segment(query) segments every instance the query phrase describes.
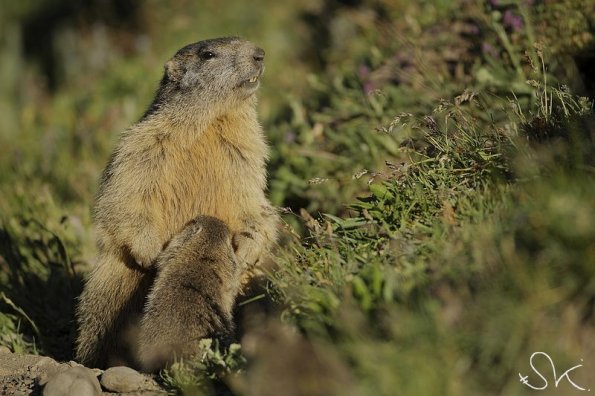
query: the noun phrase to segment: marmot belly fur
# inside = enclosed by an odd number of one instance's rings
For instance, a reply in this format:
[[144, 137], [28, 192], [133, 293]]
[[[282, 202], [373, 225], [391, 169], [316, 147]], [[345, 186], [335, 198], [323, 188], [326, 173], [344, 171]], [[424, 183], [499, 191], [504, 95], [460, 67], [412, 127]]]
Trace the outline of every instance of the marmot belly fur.
[[141, 314], [146, 295], [154, 279], [154, 262], [166, 243], [190, 221], [200, 215], [209, 215], [222, 220], [230, 230], [237, 261], [245, 274], [266, 256], [276, 238], [277, 216], [265, 196], [268, 147], [257, 119], [255, 94], [263, 71], [264, 51], [251, 43], [237, 38], [220, 38], [191, 44], [179, 50], [165, 66], [165, 72], [153, 103], [139, 122], [124, 132], [103, 174], [94, 209], [94, 220], [97, 234], [98, 262], [88, 278], [77, 308], [79, 332], [76, 348], [76, 360], [88, 366], [101, 367], [130, 363], [130, 345], [135, 343], [135, 335], [124, 330]]

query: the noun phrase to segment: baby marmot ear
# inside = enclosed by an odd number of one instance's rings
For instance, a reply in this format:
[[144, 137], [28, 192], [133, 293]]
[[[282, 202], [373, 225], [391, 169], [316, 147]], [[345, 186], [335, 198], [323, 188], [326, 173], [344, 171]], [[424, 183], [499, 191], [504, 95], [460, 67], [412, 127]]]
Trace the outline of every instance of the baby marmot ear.
[[180, 68], [179, 63], [174, 60], [175, 59], [171, 59], [164, 65], [165, 73], [169, 80], [176, 82], [180, 80], [181, 79], [183, 74], [183, 70]]

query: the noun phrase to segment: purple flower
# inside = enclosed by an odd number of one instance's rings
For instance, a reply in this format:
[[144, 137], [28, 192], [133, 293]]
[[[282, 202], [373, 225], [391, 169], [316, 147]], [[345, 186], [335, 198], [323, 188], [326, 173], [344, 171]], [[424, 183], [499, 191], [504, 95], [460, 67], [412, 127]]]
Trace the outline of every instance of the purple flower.
[[370, 81], [368, 81], [363, 84], [363, 90], [366, 95], [370, 94], [375, 89], [375, 85]]
[[288, 132], [284, 134], [284, 141], [287, 143], [291, 143], [295, 142], [296, 138], [297, 137], [295, 132], [291, 131]]
[[522, 17], [518, 15], [515, 15], [511, 10], [507, 10], [504, 12], [503, 19], [503, 24], [505, 27], [510, 29], [515, 32], [521, 30], [524, 26]]
[[495, 47], [488, 43], [484, 42], [483, 44], [482, 42], [482, 52], [487, 55], [492, 56], [490, 57], [497, 58], [499, 55], [499, 53]]
[[476, 25], [476, 24], [472, 24], [468, 26], [468, 31], [467, 33], [471, 35], [479, 35], [481, 31], [480, 30], [479, 26]]
[[360, 64], [357, 72], [359, 78], [362, 79], [368, 76], [370, 72], [370, 70], [366, 65], [362, 64]]

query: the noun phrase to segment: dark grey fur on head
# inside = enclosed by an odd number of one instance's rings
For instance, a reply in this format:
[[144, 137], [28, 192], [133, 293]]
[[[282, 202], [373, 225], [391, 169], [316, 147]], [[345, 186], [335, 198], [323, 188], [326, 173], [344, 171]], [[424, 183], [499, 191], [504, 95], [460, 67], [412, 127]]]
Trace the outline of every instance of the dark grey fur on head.
[[192, 52], [197, 54], [207, 49], [208, 51], [209, 47], [225, 44], [228, 44], [233, 41], [237, 41], [242, 40], [241, 38], [236, 36], [226, 37], [210, 39], [205, 40], [194, 43], [189, 44], [183, 47], [177, 51], [174, 57], [183, 54], [191, 53]]
[[[143, 119], [160, 110], [164, 105], [184, 95], [183, 103], [194, 100], [195, 102], [204, 101], [209, 107], [219, 101], [224, 100], [247, 80], [261, 75], [264, 69], [263, 62], [265, 51], [251, 43], [238, 37], [224, 37], [200, 41], [184, 46], [165, 64], [165, 70], [154, 100], [149, 108], [142, 118]], [[193, 95], [200, 95], [200, 98], [188, 98]], [[248, 92], [247, 98], [253, 92]]]

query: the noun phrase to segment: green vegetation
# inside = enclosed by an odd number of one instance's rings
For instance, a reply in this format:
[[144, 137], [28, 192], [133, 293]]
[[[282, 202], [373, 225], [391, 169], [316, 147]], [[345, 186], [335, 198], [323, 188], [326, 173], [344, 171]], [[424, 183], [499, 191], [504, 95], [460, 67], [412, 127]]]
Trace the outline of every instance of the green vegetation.
[[[278, 3], [262, 0], [246, 5], [242, 1], [162, 4], [158, 2], [89, 2], [86, 7], [50, 0], [5, 4], [8, 13], [0, 17], [0, 105], [3, 115], [0, 127], [0, 343], [17, 352], [40, 353], [67, 360], [71, 354], [73, 306], [94, 254], [90, 207], [100, 174], [119, 132], [139, 117], [150, 100], [165, 59], [183, 44], [207, 37], [238, 33], [267, 49], [267, 66], [259, 113], [271, 141], [270, 197], [284, 214], [285, 232], [278, 250], [278, 267], [270, 273], [264, 298], [244, 305], [256, 311], [258, 326], [247, 325], [240, 344], [223, 351], [204, 341], [205, 352], [162, 373], [163, 382], [173, 393], [204, 394], [223, 391], [241, 395], [273, 394], [280, 389], [307, 389], [306, 394], [517, 395], [532, 391], [519, 382], [519, 371], [535, 385], [544, 384], [528, 365], [532, 352], [545, 351], [553, 358], [559, 375], [574, 365], [585, 364], [570, 375], [575, 383], [595, 390], [592, 374], [595, 362], [595, 166], [592, 68], [595, 57], [595, 9], [589, 0], [439, 1], [406, 2], [379, 0]], [[577, 391], [564, 379], [556, 390], [550, 374], [548, 392], [566, 394]], [[36, 29], [48, 29], [49, 49], [34, 43]], [[41, 18], [57, 7], [65, 16]], [[537, 366], [547, 376], [551, 369], [541, 360]], [[256, 308], [264, 299], [269, 307], [263, 313]]]

